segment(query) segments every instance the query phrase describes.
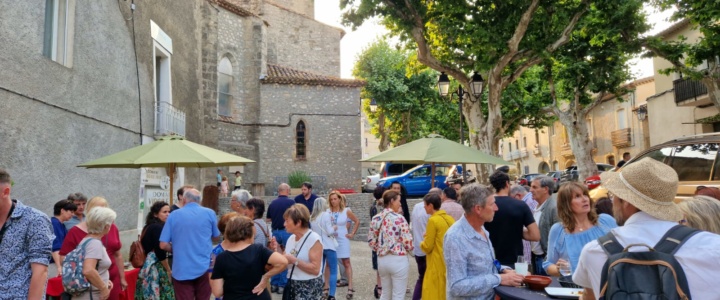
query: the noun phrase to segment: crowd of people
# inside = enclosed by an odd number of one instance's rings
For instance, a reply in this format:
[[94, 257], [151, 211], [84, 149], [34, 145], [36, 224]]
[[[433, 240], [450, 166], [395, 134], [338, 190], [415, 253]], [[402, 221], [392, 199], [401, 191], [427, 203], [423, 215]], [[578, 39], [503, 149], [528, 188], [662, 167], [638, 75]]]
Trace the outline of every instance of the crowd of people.
[[[609, 254], [630, 245], [639, 244], [664, 248], [663, 240], [675, 241], [673, 254], [687, 283], [679, 285], [683, 293], [697, 299], [712, 299], [718, 295], [710, 281], [720, 261], [720, 188], [699, 186], [694, 197], [675, 203], [678, 175], [668, 166], [648, 158], [631, 164], [617, 172], [605, 172], [601, 176], [609, 198], [592, 201], [585, 186], [574, 182], [563, 184], [555, 194], [553, 178], [538, 176], [531, 181], [529, 189], [512, 184], [507, 173], [498, 170], [490, 178], [491, 187], [475, 183], [464, 186], [454, 185], [443, 190], [434, 188], [409, 211], [404, 186], [394, 182], [388, 190], [378, 187], [373, 194], [375, 201], [371, 204], [368, 242], [377, 279], [374, 296], [381, 299], [404, 299], [408, 292], [415, 299], [494, 299], [497, 286], [521, 286], [525, 276], [530, 274], [563, 277], [584, 288], [583, 299], [597, 299], [625, 286], [606, 288], [602, 278]], [[243, 189], [232, 190], [230, 205], [231, 212], [218, 217], [215, 211], [200, 205], [201, 193], [190, 185], [177, 190], [178, 203], [155, 202], [149, 210], [139, 239], [145, 259], [138, 273], [135, 299], [271, 299], [271, 293], [282, 294], [290, 299], [335, 299], [343, 276], [347, 279], [347, 299], [354, 298], [353, 269], [350, 259], [350, 243], [360, 227], [360, 220], [348, 206], [346, 196], [332, 190], [325, 199], [314, 194], [310, 183], [303, 184], [302, 193], [293, 199], [289, 198], [290, 187], [283, 183], [278, 186], [278, 197], [268, 204]], [[11, 198], [11, 175], [0, 168], [0, 256], [0, 299], [43, 299], [47, 277], [47, 265], [54, 263], [60, 276], [71, 276], [78, 271], [90, 288], [71, 295], [72, 299], [118, 299], [127, 286], [119, 232], [115, 222], [117, 215], [103, 196], [89, 199], [81, 193], [74, 193], [54, 204], [52, 217]], [[75, 259], [82, 250], [82, 269], [77, 271], [63, 261]], [[419, 275], [411, 288], [410, 256], [416, 261]], [[687, 232], [685, 236], [676, 237], [677, 232]]]
[[[634, 163], [617, 172], [606, 172], [601, 175], [603, 184], [610, 192], [608, 198], [591, 201], [587, 186], [574, 182], [563, 184], [555, 194], [553, 178], [537, 176], [530, 183], [529, 191], [525, 187], [511, 184], [508, 174], [499, 170], [490, 177], [491, 187], [473, 183], [458, 189], [433, 189], [413, 209], [409, 220], [404, 215], [400, 192], [378, 188], [373, 195], [384, 208], [373, 212], [367, 241], [377, 259], [378, 283], [374, 295], [383, 299], [404, 299], [409, 279], [409, 256], [413, 255], [417, 264], [419, 277], [415, 284], [414, 299], [496, 299], [495, 288], [499, 286], [520, 286], [527, 275], [555, 276], [583, 288], [582, 300], [618, 297], [623, 300], [629, 294], [643, 294], [651, 297], [659, 288], [648, 284], [649, 277], [631, 278], [640, 267], [615, 267], [614, 274], [630, 284], [601, 281], [608, 269], [608, 252], [608, 243], [616, 243], [614, 248], [622, 251], [624, 247], [638, 244], [658, 247], [658, 251], [668, 248], [687, 278], [677, 279], [682, 290], [677, 292], [674, 285], [666, 292], [697, 299], [713, 299], [718, 297], [711, 275], [720, 265], [720, 188], [699, 186], [694, 197], [676, 202], [678, 178], [674, 170], [663, 163], [647, 158]], [[462, 210], [460, 214], [451, 214], [457, 204]], [[630, 246], [630, 252], [643, 251]]]

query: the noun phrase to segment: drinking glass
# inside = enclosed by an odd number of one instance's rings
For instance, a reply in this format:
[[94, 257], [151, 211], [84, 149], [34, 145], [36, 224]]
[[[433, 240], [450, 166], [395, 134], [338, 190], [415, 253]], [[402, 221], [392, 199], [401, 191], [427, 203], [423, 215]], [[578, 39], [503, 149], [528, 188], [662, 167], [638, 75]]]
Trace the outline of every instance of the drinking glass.
[[524, 275], [522, 276], [528, 275], [528, 268], [529, 270], [528, 262], [526, 261], [524, 256], [518, 256], [517, 262], [515, 264], [515, 272], [520, 275]]
[[561, 275], [566, 276], [568, 276], [572, 274], [572, 268], [571, 264], [569, 260], [567, 260], [567, 261], [559, 263], [558, 264], [558, 269]]

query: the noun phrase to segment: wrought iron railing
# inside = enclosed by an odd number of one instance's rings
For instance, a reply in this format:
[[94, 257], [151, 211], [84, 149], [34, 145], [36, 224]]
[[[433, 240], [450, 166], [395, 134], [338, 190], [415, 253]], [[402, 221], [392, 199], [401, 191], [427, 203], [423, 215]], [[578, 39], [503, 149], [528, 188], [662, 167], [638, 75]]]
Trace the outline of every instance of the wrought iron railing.
[[707, 89], [703, 83], [699, 81], [686, 78], [682, 78], [673, 81], [674, 95], [676, 104], [686, 100], [694, 99], [699, 96], [707, 94]]

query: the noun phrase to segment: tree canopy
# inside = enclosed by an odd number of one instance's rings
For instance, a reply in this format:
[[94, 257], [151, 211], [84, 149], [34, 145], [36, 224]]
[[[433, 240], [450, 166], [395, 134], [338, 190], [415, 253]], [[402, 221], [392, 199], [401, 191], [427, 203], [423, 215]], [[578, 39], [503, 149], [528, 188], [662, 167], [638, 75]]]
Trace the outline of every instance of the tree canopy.
[[[431, 133], [436, 133], [452, 140], [459, 140], [459, 109], [457, 104], [440, 98], [435, 86], [437, 76], [436, 72], [417, 62], [416, 56], [407, 51], [395, 50], [384, 41], [377, 41], [364, 50], [359, 56], [353, 72], [353, 76], [368, 81], [362, 91], [363, 109], [370, 120], [372, 131], [380, 140], [380, 150], [384, 150], [391, 145], [396, 146], [419, 138]], [[369, 103], [374, 98], [378, 108], [375, 112], [370, 110]]]

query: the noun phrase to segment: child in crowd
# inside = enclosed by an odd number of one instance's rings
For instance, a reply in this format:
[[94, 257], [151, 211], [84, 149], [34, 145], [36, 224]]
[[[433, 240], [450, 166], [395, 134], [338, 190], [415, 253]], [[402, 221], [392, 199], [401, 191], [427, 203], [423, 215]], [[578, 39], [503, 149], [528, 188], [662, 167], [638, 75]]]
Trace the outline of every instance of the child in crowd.
[[228, 188], [229, 188], [228, 184], [228, 180], [227, 176], [224, 176], [223, 175], [220, 190], [221, 188], [221, 197], [227, 197], [228, 195]]

